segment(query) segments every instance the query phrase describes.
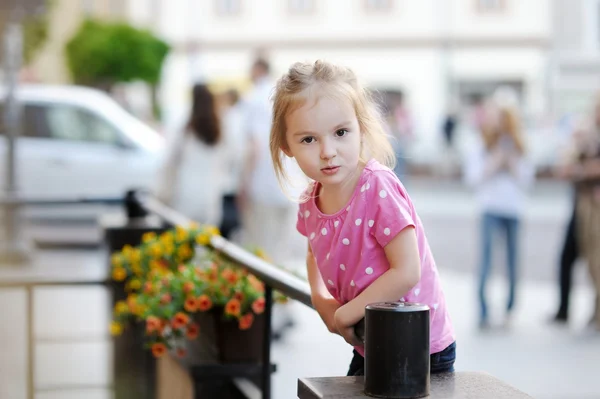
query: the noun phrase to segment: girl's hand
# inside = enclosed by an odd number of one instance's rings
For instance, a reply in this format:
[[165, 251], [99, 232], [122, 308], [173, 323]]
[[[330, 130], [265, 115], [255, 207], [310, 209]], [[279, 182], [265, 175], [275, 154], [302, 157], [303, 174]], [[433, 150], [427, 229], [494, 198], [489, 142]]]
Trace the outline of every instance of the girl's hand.
[[364, 345], [362, 341], [356, 336], [354, 329], [354, 325], [346, 326], [340, 319], [340, 312], [336, 311], [335, 316], [335, 324], [339, 334], [344, 338], [346, 342], [353, 346], [360, 346]]
[[316, 299], [312, 298], [313, 305], [322, 319], [328, 330], [332, 333], [341, 335], [337, 328], [335, 320], [335, 315], [337, 311], [342, 305], [333, 298], [322, 298]]

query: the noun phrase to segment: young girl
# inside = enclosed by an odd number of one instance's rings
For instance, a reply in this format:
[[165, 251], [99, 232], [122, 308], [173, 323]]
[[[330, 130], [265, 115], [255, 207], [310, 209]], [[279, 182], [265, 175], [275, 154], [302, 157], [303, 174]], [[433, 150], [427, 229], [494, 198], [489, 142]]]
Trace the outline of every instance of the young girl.
[[312, 182], [303, 196], [298, 215], [297, 228], [308, 240], [307, 268], [313, 304], [329, 330], [342, 336], [355, 349], [348, 375], [362, 375], [364, 371], [364, 347], [355, 335], [353, 327], [364, 317], [366, 305], [376, 302], [401, 300], [428, 304], [431, 310], [431, 372], [453, 371], [455, 356], [455, 338], [436, 267], [421, 222], [405, 189], [390, 168], [394, 163], [394, 152], [386, 137], [373, 101], [351, 70], [320, 61], [313, 63], [297, 63], [278, 81], [274, 98], [274, 112], [270, 146], [275, 169], [281, 181], [287, 179], [283, 164], [285, 156], [294, 157], [301, 169]]

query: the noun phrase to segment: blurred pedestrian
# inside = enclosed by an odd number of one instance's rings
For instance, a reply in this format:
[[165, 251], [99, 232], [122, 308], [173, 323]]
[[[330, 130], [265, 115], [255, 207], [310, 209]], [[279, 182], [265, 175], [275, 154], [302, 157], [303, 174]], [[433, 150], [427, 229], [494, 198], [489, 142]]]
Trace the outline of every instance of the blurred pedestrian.
[[205, 84], [195, 84], [192, 91], [192, 105], [189, 119], [185, 127], [176, 133], [169, 144], [164, 164], [159, 177], [159, 183], [157, 195], [160, 200], [197, 222], [219, 226], [222, 218], [222, 199], [225, 191], [224, 182], [224, 172], [226, 168], [226, 153], [222, 145], [220, 123], [217, 113], [214, 97]]
[[[573, 181], [573, 194], [572, 209], [569, 220], [566, 227], [565, 235], [559, 261], [559, 308], [551, 320], [558, 323], [567, 323], [569, 312], [570, 294], [572, 286], [572, 276], [574, 267], [576, 262], [580, 256], [580, 251], [577, 236], [577, 191], [576, 186]], [[562, 158], [559, 162], [555, 173], [557, 177], [569, 180], [568, 171], [571, 165], [575, 163], [580, 153], [585, 149], [587, 130], [583, 121], [579, 121], [581, 122], [572, 130], [570, 140], [562, 154]]]
[[290, 243], [294, 227], [295, 208], [293, 203], [281, 189], [273, 169], [269, 146], [269, 138], [272, 120], [272, 107], [271, 94], [274, 87], [274, 82], [270, 76], [270, 65], [265, 59], [257, 59], [253, 64], [251, 70], [251, 76], [254, 86], [246, 99], [245, 104], [248, 154], [244, 165], [239, 197], [239, 201], [243, 215], [244, 245], [260, 247], [274, 263], [280, 264], [289, 259]]
[[575, 147], [576, 151], [571, 162], [562, 169], [561, 175], [575, 183], [576, 189], [576, 235], [582, 256], [587, 261], [589, 273], [595, 290], [594, 312], [589, 324], [590, 328], [596, 331], [600, 331], [600, 95], [597, 100], [591, 120], [579, 138], [580, 144]]
[[223, 204], [223, 216], [220, 228], [223, 237], [231, 239], [236, 231], [241, 227], [241, 217], [238, 205], [238, 192], [241, 186], [241, 181], [244, 156], [246, 149], [247, 141], [244, 110], [240, 100], [238, 91], [234, 89], [229, 89], [222, 96], [224, 108], [221, 114], [224, 150], [228, 155], [226, 159], [228, 163], [224, 172], [225, 178]]
[[465, 178], [467, 183], [475, 189], [481, 213], [481, 247], [478, 292], [480, 304], [479, 325], [482, 329], [490, 327], [490, 321], [486, 293], [486, 287], [492, 264], [492, 251], [495, 234], [502, 234], [505, 239], [509, 289], [506, 307], [505, 323], [509, 322], [515, 303], [518, 274], [518, 246], [521, 215], [525, 206], [525, 192], [534, 180], [534, 170], [527, 158], [524, 141], [516, 109], [512, 106], [496, 104], [482, 123], [481, 138], [465, 162]]

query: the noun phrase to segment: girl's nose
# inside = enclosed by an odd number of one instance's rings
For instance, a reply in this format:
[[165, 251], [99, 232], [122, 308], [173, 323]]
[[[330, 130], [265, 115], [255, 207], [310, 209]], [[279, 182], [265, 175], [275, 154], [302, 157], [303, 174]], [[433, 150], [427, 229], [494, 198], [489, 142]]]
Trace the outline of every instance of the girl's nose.
[[324, 159], [328, 159], [333, 158], [336, 154], [336, 152], [335, 145], [328, 140], [323, 140], [321, 146], [321, 158]]

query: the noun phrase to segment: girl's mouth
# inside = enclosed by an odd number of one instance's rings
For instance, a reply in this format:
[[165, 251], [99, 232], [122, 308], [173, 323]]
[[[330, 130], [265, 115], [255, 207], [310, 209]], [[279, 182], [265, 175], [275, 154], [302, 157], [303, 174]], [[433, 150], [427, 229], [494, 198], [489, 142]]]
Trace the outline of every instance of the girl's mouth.
[[334, 175], [338, 171], [340, 167], [338, 166], [332, 166], [330, 167], [322, 168], [321, 170], [324, 174], [329, 175]]

